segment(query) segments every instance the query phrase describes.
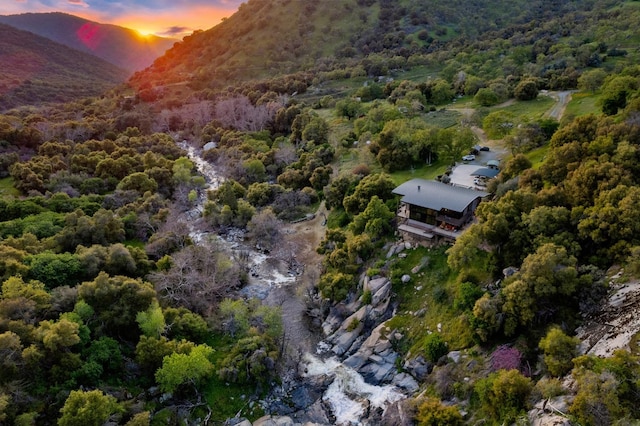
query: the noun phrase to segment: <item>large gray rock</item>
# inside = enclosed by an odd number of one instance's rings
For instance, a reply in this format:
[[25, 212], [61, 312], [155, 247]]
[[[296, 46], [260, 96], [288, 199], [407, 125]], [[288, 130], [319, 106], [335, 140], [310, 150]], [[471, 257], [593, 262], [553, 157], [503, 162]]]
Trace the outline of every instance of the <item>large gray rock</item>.
[[391, 380], [395, 371], [395, 365], [386, 363], [380, 364], [372, 363], [368, 363], [362, 367], [357, 371], [362, 375], [366, 382], [376, 385], [378, 385], [384, 382]]
[[388, 278], [384, 277], [378, 277], [380, 278], [370, 279], [366, 285], [365, 290], [369, 290], [373, 296], [373, 294], [374, 294], [388, 282], [389, 282]]
[[425, 360], [421, 355], [415, 358], [406, 361], [404, 365], [404, 369], [410, 373], [413, 377], [419, 381], [424, 381], [428, 375], [432, 372], [433, 368], [433, 364]]
[[389, 297], [391, 290], [391, 283], [392, 282], [388, 281], [372, 295], [371, 305], [375, 306], [379, 305], [382, 301]]
[[390, 405], [385, 411], [378, 424], [381, 426], [414, 426], [415, 410], [409, 400], [401, 400]]
[[413, 393], [419, 389], [419, 385], [413, 377], [406, 373], [401, 373], [393, 377], [392, 384], [405, 390], [411, 393]]
[[347, 352], [351, 346], [363, 330], [365, 321], [370, 309], [370, 305], [368, 305], [361, 308], [345, 320], [337, 331], [326, 340], [333, 344], [332, 351], [339, 356], [340, 356]]
[[382, 317], [388, 309], [391, 302], [391, 298], [388, 297], [381, 302], [383, 303], [380, 303], [372, 308], [369, 315], [369, 319], [373, 322]]

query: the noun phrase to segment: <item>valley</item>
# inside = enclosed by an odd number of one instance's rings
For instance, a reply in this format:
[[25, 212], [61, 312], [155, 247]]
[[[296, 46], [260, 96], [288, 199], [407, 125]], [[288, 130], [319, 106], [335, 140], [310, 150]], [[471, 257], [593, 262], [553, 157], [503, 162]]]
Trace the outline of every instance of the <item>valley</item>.
[[[62, 14], [30, 14], [0, 19], [23, 29], [0, 24], [0, 107], [0, 423], [22, 425], [365, 425], [627, 425], [640, 418], [637, 304], [640, 272], [640, 71], [636, 31], [640, 8], [636, 1], [517, 2], [508, 6], [492, 0], [465, 1], [363, 0], [310, 3], [287, 0], [250, 0], [218, 25], [167, 44], [137, 45], [129, 32]], [[62, 44], [78, 25], [93, 25], [111, 35], [101, 59]]]

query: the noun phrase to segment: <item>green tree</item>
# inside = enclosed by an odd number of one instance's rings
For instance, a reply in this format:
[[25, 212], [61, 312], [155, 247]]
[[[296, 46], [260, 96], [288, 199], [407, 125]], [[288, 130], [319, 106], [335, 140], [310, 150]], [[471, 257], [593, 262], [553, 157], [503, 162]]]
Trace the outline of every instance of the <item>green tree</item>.
[[490, 138], [495, 139], [501, 139], [510, 133], [515, 127], [515, 116], [510, 112], [502, 110], [489, 113], [484, 119], [482, 123], [482, 127]]
[[155, 378], [161, 389], [165, 392], [174, 392], [181, 385], [189, 383], [196, 387], [201, 380], [211, 375], [214, 370], [214, 366], [210, 359], [215, 351], [211, 348], [203, 343], [192, 348], [190, 352], [186, 354], [180, 353], [175, 353], [165, 357], [163, 360], [162, 366], [155, 374]]
[[337, 101], [335, 106], [336, 114], [340, 117], [344, 117], [350, 120], [359, 116], [362, 110], [362, 103], [354, 99], [342, 99], [344, 100]]
[[165, 331], [166, 327], [165, 319], [161, 308], [155, 299], [146, 311], [139, 312], [136, 316], [136, 321], [145, 336], [154, 337], [159, 337]]
[[117, 189], [125, 191], [128, 190], [133, 190], [143, 194], [148, 191], [153, 192], [157, 191], [158, 185], [156, 181], [143, 172], [137, 172], [131, 174], [127, 176], [118, 184]]
[[520, 272], [514, 275], [514, 279], [506, 284], [502, 291], [504, 300], [503, 311], [507, 316], [505, 324], [505, 334], [512, 335], [518, 325], [526, 326], [531, 324], [541, 306], [553, 305], [557, 296], [571, 296], [575, 291], [579, 281], [576, 266], [577, 262], [576, 258], [568, 254], [566, 248], [549, 243], [541, 246], [532, 254], [526, 257], [522, 264]]
[[522, 81], [515, 87], [514, 91], [514, 95], [516, 99], [526, 101], [535, 99], [538, 95], [538, 88], [536, 82], [532, 80], [527, 79]]
[[544, 354], [544, 361], [550, 374], [557, 377], [562, 376], [571, 370], [573, 366], [573, 360], [578, 354], [578, 346], [580, 342], [579, 338], [567, 336], [559, 327], [552, 327], [547, 333], [545, 337], [540, 341], [539, 346], [542, 350]]
[[513, 423], [520, 414], [523, 414], [527, 406], [527, 401], [533, 387], [531, 379], [524, 377], [518, 370], [500, 370], [491, 374], [487, 378], [477, 381], [474, 388], [480, 402], [482, 411], [492, 419], [501, 423], [508, 424]]
[[45, 310], [51, 306], [51, 295], [47, 292], [43, 283], [36, 280], [31, 280], [25, 283], [20, 276], [15, 276], [9, 278], [2, 283], [2, 299], [7, 299], [24, 298], [35, 302], [36, 308], [40, 310]]
[[500, 100], [498, 96], [492, 89], [488, 88], [480, 88], [477, 92], [474, 97], [474, 101], [480, 105], [486, 107], [492, 106], [497, 104]]
[[593, 92], [595, 92], [600, 88], [604, 81], [607, 76], [606, 71], [600, 68], [595, 68], [597, 69], [586, 70], [581, 74], [578, 80], [578, 87], [582, 90]]
[[54, 322], [49, 320], [41, 321], [37, 330], [38, 335], [42, 341], [45, 348], [52, 352], [56, 352], [78, 344], [81, 340], [79, 335], [80, 327], [78, 323], [77, 323], [64, 318]]
[[350, 226], [354, 234], [359, 234], [365, 231], [373, 240], [380, 238], [392, 230], [392, 221], [395, 216], [378, 196], [374, 195], [363, 212], [355, 216]]
[[76, 255], [68, 253], [57, 254], [50, 252], [45, 252], [31, 256], [27, 260], [30, 267], [29, 276], [44, 283], [50, 288], [54, 288], [63, 285], [67, 285], [74, 286], [80, 280], [81, 266], [80, 261]]
[[104, 424], [112, 414], [123, 410], [116, 400], [113, 396], [105, 395], [101, 390], [84, 391], [79, 390], [71, 392], [60, 411], [62, 415], [58, 421], [58, 426], [100, 426]]
[[354, 215], [364, 211], [369, 203], [373, 196], [377, 196], [385, 202], [393, 197], [392, 192], [396, 185], [388, 175], [384, 174], [373, 174], [365, 177], [359, 182], [355, 189], [353, 194], [344, 197], [343, 205], [347, 213]]
[[320, 117], [314, 116], [304, 128], [302, 132], [302, 140], [305, 142], [313, 142], [317, 146], [324, 144], [328, 142], [329, 127], [326, 121]]
[[85, 282], [78, 287], [78, 297], [83, 300], [93, 308], [105, 332], [133, 337], [137, 336], [136, 317], [139, 312], [148, 310], [156, 294], [151, 283], [137, 279], [120, 276], [111, 277], [102, 271], [93, 281]]

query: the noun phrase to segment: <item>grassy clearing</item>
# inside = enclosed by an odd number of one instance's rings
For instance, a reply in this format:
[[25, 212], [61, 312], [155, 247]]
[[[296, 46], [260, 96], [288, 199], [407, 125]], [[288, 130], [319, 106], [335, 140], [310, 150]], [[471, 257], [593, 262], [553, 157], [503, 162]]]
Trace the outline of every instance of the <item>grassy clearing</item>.
[[585, 92], [572, 93], [572, 98], [565, 110], [565, 116], [570, 117], [576, 117], [593, 113], [598, 115], [601, 111], [599, 106], [597, 105], [598, 97], [593, 94]]
[[441, 109], [423, 115], [423, 118], [427, 124], [434, 127], [443, 128], [448, 128], [459, 124], [461, 116], [461, 112], [450, 109]]
[[391, 177], [394, 182], [399, 185], [409, 180], [414, 178], [431, 179], [435, 179], [438, 175], [443, 174], [446, 170], [448, 163], [442, 160], [438, 160], [430, 165], [426, 164], [420, 167], [414, 167], [407, 170], [403, 170], [392, 173]]
[[20, 192], [14, 187], [14, 181], [12, 177], [8, 177], [6, 178], [0, 179], [0, 197], [5, 197], [7, 196], [16, 197], [20, 196]]
[[514, 116], [518, 117], [521, 122], [534, 121], [544, 117], [544, 114], [552, 108], [556, 101], [550, 97], [539, 95], [536, 99], [529, 101], [516, 101], [510, 105], [501, 108], [497, 108], [494, 110], [503, 110], [511, 112]]

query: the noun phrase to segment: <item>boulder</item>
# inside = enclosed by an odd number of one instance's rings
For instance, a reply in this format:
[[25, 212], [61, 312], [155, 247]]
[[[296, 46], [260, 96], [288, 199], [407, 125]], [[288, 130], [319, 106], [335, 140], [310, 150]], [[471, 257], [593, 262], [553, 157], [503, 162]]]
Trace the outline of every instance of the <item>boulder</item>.
[[406, 361], [403, 368], [417, 380], [420, 381], [424, 381], [433, 369], [433, 364], [425, 360], [421, 355], [417, 357]]
[[388, 281], [372, 295], [371, 305], [376, 306], [378, 305], [390, 295], [391, 289], [391, 283], [392, 282]]
[[410, 400], [401, 400], [390, 405], [385, 411], [379, 423], [380, 426], [412, 426], [416, 423], [414, 421], [415, 415], [415, 411]]
[[411, 281], [411, 279], [410, 275], [406, 274], [403, 274], [401, 278], [402, 283], [407, 283]]
[[415, 379], [406, 373], [401, 373], [393, 377], [392, 384], [405, 390], [411, 393], [413, 393], [419, 389], [419, 385]]
[[369, 290], [373, 296], [373, 294], [374, 294], [388, 282], [389, 282], [388, 278], [384, 277], [380, 277], [368, 281], [366, 285], [365, 290]]
[[340, 356], [347, 352], [351, 346], [361, 333], [364, 326], [365, 320], [371, 307], [368, 305], [363, 307], [350, 316], [343, 322], [338, 330], [326, 340], [334, 344], [332, 351], [339, 356]]
[[374, 321], [382, 317], [388, 309], [391, 301], [392, 300], [388, 297], [382, 300], [384, 301], [371, 309], [369, 316], [370, 320]]
[[376, 385], [380, 384], [391, 379], [395, 370], [395, 364], [390, 364], [384, 363], [382, 364], [370, 363], [365, 365], [358, 370], [365, 380], [367, 382]]
[[447, 358], [451, 359], [454, 363], [458, 364], [461, 358], [461, 352], [459, 351], [452, 351], [447, 354]]

